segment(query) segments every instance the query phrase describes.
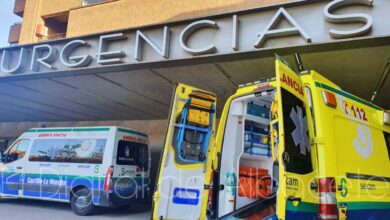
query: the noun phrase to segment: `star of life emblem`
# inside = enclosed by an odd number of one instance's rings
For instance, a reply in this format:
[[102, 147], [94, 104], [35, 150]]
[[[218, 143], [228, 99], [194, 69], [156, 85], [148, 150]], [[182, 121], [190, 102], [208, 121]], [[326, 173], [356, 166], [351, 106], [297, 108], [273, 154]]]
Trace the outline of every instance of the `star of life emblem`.
[[309, 138], [307, 133], [308, 131], [308, 125], [306, 115], [304, 118], [303, 115], [303, 111], [301, 107], [297, 106], [296, 105], [296, 110], [295, 112], [295, 108], [292, 108], [290, 115], [290, 117], [292, 120], [295, 126], [295, 130], [293, 131], [291, 135], [292, 135], [295, 146], [299, 145], [300, 149], [300, 153], [305, 156], [307, 151], [310, 152], [310, 143]]

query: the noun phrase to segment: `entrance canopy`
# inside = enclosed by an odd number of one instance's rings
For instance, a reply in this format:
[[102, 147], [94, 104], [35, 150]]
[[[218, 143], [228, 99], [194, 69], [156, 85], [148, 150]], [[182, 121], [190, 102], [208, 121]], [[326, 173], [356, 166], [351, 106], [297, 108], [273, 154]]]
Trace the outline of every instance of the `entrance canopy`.
[[[299, 53], [305, 69], [316, 70], [340, 86], [346, 91], [369, 101], [376, 92], [374, 103], [384, 108], [390, 109], [390, 77], [386, 77], [389, 70], [390, 48], [390, 17], [386, 9], [390, 7], [390, 2], [386, 0], [376, 0], [374, 4], [350, 1], [348, 5], [339, 4], [338, 1], [302, 1], [210, 17], [140, 28], [36, 44], [0, 49], [1, 65], [0, 76], [0, 121], [73, 121], [158, 119], [167, 118], [174, 82], [181, 82], [215, 92], [218, 96], [218, 110], [222, 109], [225, 101], [236, 89], [238, 85], [267, 78], [274, 77], [274, 53], [284, 56], [291, 64], [295, 63], [293, 55]], [[349, 19], [343, 19], [341, 15], [350, 15]]]

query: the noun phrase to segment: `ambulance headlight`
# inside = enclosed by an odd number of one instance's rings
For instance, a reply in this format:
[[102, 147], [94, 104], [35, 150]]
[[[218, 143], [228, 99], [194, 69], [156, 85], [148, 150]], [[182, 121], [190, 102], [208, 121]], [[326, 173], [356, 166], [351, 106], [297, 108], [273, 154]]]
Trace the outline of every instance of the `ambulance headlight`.
[[389, 125], [390, 125], [390, 112], [386, 111], [384, 111], [384, 124]]

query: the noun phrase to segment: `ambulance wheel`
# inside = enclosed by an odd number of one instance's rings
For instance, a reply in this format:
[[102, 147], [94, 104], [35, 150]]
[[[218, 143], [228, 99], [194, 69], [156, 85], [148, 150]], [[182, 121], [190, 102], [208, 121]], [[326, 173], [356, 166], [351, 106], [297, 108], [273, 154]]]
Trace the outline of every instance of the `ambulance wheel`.
[[85, 188], [81, 188], [74, 192], [72, 192], [73, 195], [71, 199], [71, 207], [73, 212], [77, 215], [82, 216], [86, 216], [91, 215], [94, 211], [95, 207], [92, 201], [92, 195], [89, 189]]

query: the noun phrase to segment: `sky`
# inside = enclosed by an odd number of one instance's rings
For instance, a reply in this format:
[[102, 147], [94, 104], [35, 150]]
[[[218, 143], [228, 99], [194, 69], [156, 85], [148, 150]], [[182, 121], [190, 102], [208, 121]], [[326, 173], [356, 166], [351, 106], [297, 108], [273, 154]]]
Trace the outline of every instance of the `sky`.
[[22, 20], [21, 18], [14, 14], [13, 15], [14, 0], [0, 0], [0, 48], [9, 46], [8, 39], [9, 32], [10, 28], [11, 25]]

